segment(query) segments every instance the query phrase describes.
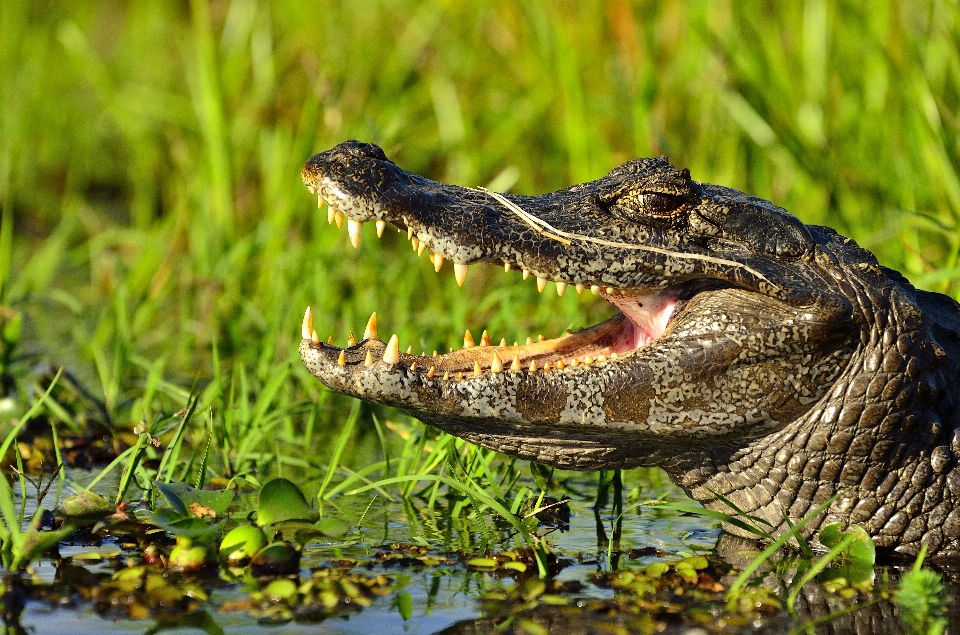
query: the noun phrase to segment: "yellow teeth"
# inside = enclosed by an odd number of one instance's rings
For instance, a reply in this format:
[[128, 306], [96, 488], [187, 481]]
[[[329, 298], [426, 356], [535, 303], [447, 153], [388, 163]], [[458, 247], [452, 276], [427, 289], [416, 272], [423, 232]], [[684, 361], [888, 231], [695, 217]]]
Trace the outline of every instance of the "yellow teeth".
[[388, 364], [394, 365], [400, 362], [398, 336], [393, 334], [387, 344], [383, 357], [383, 361]]
[[417, 253], [418, 257], [422, 255], [427, 248], [427, 246], [425, 242], [421, 242], [418, 248], [417, 249]]
[[543, 277], [537, 277], [537, 284], [538, 292], [542, 293], [545, 288], [547, 283], [547, 279]]
[[444, 261], [444, 257], [439, 253], [431, 254], [431, 259], [434, 266], [435, 272], [439, 272], [442, 266]]
[[505, 262], [504, 265], [504, 270], [505, 272], [509, 272], [511, 269], [511, 263], [507, 262]]
[[411, 355], [412, 355], [412, 345], [410, 345], [406, 350], [406, 354]]
[[412, 239], [413, 235], [413, 228], [408, 226], [407, 231], [407, 239], [410, 240]]
[[322, 208], [324, 202], [321, 196], [318, 193], [317, 197], [318, 205], [318, 209]]
[[386, 222], [383, 220], [377, 220], [375, 224], [376, 226], [376, 234], [378, 238], [381, 238], [386, 226]]
[[463, 286], [469, 267], [469, 265], [461, 263], [454, 263], [454, 271], [457, 284], [461, 287]]
[[469, 348], [475, 346], [475, 342], [473, 337], [470, 331], [466, 329], [464, 336], [463, 344], [463, 348]]
[[530, 272], [525, 267], [522, 271], [522, 279], [525, 280], [529, 278]]
[[599, 295], [600, 291], [600, 287], [597, 285], [592, 285], [590, 288], [591, 292], [595, 295]]
[[359, 248], [360, 244], [362, 224], [358, 221], [349, 218], [347, 222], [348, 226], [348, 232], [351, 244], [355, 249]]
[[567, 287], [567, 283], [563, 282], [557, 282], [556, 284], [556, 288], [558, 296], [563, 296]]
[[344, 220], [344, 214], [338, 211], [335, 211], [335, 221], [338, 229], [342, 228]]
[[343, 367], [345, 366], [345, 355], [344, 351], [341, 350], [340, 354], [339, 354], [337, 362], [338, 366]]
[[336, 213], [334, 209], [328, 205], [328, 224], [332, 225], [333, 224], [335, 219]]
[[412, 247], [414, 251], [418, 250], [421, 243], [421, 241], [415, 236], [414, 235], [411, 239]]
[[490, 346], [491, 342], [490, 337], [487, 331], [488, 330], [484, 330], [482, 334], [481, 339], [480, 346]]
[[413, 362], [410, 366], [410, 370], [411, 372], [415, 372], [418, 370], [418, 366], [417, 362]]
[[535, 360], [530, 361], [529, 369], [528, 367], [529, 372], [534, 372], [538, 369], [537, 368]]
[[509, 369], [513, 372], [517, 372], [521, 370], [521, 366], [520, 361], [518, 355], [514, 355], [513, 360]]
[[370, 317], [366, 326], [363, 338], [368, 340], [373, 339], [377, 339], [377, 316], [376, 312], [373, 312]]
[[506, 347], [507, 345], [506, 339], [504, 338], [502, 338], [499, 345], [501, 347]]
[[313, 328], [312, 323], [312, 309], [308, 306], [305, 311], [304, 316], [302, 322], [302, 339], [310, 339]]
[[356, 343], [355, 337], [352, 331], [351, 332], [349, 332], [347, 343], [348, 341], [348, 347], [353, 347]]
[[328, 336], [326, 343], [329, 345], [333, 345], [333, 339], [331, 334], [330, 336]]
[[494, 353], [492, 358], [491, 367], [491, 373], [503, 373], [504, 369], [502, 362], [498, 355]]
[[474, 363], [474, 367], [473, 372], [474, 376], [481, 376], [482, 374], [482, 370], [478, 362], [476, 360]]
[[442, 379], [445, 380], [443, 381], [449, 380], [449, 372], [445, 372]]
[[428, 378], [433, 378], [435, 375], [435, 368], [434, 366], [430, 366], [426, 375], [427, 375]]
[[372, 356], [370, 351], [367, 351], [365, 359], [365, 366], [369, 366], [368, 367], [373, 365]]
[[563, 370], [566, 366], [562, 360], [558, 360], [555, 366], [557, 370]]
[[316, 331], [315, 330], [311, 330], [310, 338], [313, 343], [319, 343], [320, 341], [319, 337]]
[[582, 294], [585, 288], [585, 286], [581, 283], [577, 283], [576, 286], [576, 291], [578, 294]]

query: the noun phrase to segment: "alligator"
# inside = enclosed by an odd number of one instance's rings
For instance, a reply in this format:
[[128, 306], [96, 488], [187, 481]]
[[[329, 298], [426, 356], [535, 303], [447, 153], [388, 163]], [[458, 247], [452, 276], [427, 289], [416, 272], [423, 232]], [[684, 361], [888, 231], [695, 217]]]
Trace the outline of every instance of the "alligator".
[[[675, 169], [665, 157], [631, 160], [599, 179], [540, 196], [515, 195], [439, 183], [398, 168], [377, 145], [349, 141], [311, 157], [302, 170], [303, 181], [340, 227], [345, 219], [355, 247], [363, 223], [374, 221], [379, 235], [388, 222], [405, 233], [419, 252], [428, 250], [437, 271], [449, 259], [461, 287], [470, 265], [485, 261], [534, 277], [541, 292], [550, 281], [561, 295], [569, 288], [592, 291], [619, 309], [613, 317], [578, 332], [520, 343], [493, 345], [485, 333], [478, 345], [468, 331], [462, 348], [443, 355], [402, 352], [396, 334], [385, 343], [378, 337], [375, 313], [362, 339], [342, 349], [317, 337], [309, 308], [304, 317], [300, 354], [308, 370], [330, 388], [361, 399], [404, 409], [422, 421], [478, 445], [561, 469], [588, 470], [659, 466], [690, 496], [709, 509], [730, 513], [730, 504], [782, 531], [833, 497], [834, 501], [802, 529], [809, 538], [825, 523], [853, 523], [865, 528], [877, 546], [891, 553], [916, 554], [924, 544], [932, 558], [960, 555], [960, 415], [955, 407], [960, 384], [960, 305], [948, 296], [914, 288], [904, 276], [879, 264], [874, 255], [828, 227], [805, 224], [778, 205], [729, 188], [695, 181], [687, 169]], [[726, 531], [750, 537], [742, 528], [727, 524]]]

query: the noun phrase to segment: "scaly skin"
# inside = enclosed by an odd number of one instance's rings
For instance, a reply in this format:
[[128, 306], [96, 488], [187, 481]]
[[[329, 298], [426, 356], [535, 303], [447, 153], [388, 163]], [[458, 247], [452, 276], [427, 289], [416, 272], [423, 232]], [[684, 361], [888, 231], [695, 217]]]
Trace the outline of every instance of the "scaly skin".
[[924, 542], [935, 557], [960, 554], [960, 435], [955, 405], [960, 355], [960, 306], [947, 296], [916, 290], [900, 274], [879, 266], [874, 256], [827, 227], [809, 226], [767, 201], [723, 187], [699, 183], [661, 158], [630, 161], [598, 180], [537, 197], [498, 194], [437, 183], [397, 168], [377, 146], [350, 141], [311, 158], [302, 171], [308, 188], [349, 220], [354, 233], [364, 221], [385, 221], [407, 231], [439, 258], [454, 261], [460, 282], [468, 264], [485, 261], [524, 270], [545, 281], [592, 288], [623, 311], [606, 322], [576, 334], [521, 346], [476, 346], [433, 358], [400, 353], [395, 338], [385, 345], [375, 334], [346, 350], [318, 342], [307, 315], [300, 350], [306, 368], [331, 388], [362, 399], [403, 408], [427, 423], [485, 447], [562, 468], [584, 470], [657, 465], [705, 507], [730, 512], [717, 493], [782, 530], [842, 489], [841, 497], [803, 531], [809, 537], [825, 522], [854, 522], [866, 528], [877, 545], [913, 555]]

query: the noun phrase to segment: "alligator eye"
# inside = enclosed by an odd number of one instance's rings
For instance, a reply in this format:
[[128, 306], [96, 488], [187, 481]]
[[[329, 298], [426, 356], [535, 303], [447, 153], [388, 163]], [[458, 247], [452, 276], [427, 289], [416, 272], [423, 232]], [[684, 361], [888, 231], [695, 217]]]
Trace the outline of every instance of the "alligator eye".
[[636, 199], [639, 205], [646, 213], [658, 216], [670, 215], [681, 207], [684, 202], [684, 197], [675, 195], [657, 192], [647, 192], [638, 194]]

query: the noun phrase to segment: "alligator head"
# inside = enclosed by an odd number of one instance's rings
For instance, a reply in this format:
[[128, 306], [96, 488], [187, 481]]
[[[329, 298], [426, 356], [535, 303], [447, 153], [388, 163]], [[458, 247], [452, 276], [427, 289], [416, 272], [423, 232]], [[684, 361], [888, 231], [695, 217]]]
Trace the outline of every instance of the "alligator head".
[[[957, 551], [960, 521], [949, 479], [956, 461], [952, 393], [957, 383], [957, 369], [946, 362], [945, 345], [957, 348], [960, 312], [951, 299], [915, 290], [902, 276], [879, 266], [874, 256], [828, 228], [806, 225], [775, 204], [728, 188], [697, 182], [662, 157], [626, 162], [598, 180], [540, 196], [517, 196], [438, 183], [400, 169], [377, 146], [350, 141], [312, 157], [303, 169], [303, 180], [340, 225], [345, 216], [355, 245], [363, 222], [390, 223], [403, 230], [420, 250], [428, 249], [437, 271], [449, 259], [461, 286], [470, 264], [488, 262], [534, 276], [541, 291], [552, 280], [558, 292], [589, 289], [619, 309], [613, 317], [590, 328], [553, 339], [495, 346], [485, 339], [443, 356], [402, 353], [395, 336], [383, 343], [372, 319], [363, 340], [344, 349], [320, 342], [306, 313], [300, 352], [307, 369], [331, 388], [362, 399], [402, 408], [429, 424], [481, 445], [561, 468], [586, 470], [657, 465], [704, 505], [727, 511], [717, 494], [780, 527], [842, 490], [837, 502], [806, 529], [808, 534], [828, 519], [865, 523], [878, 544], [914, 553], [922, 539], [939, 552]], [[922, 515], [937, 508], [935, 523]]]

